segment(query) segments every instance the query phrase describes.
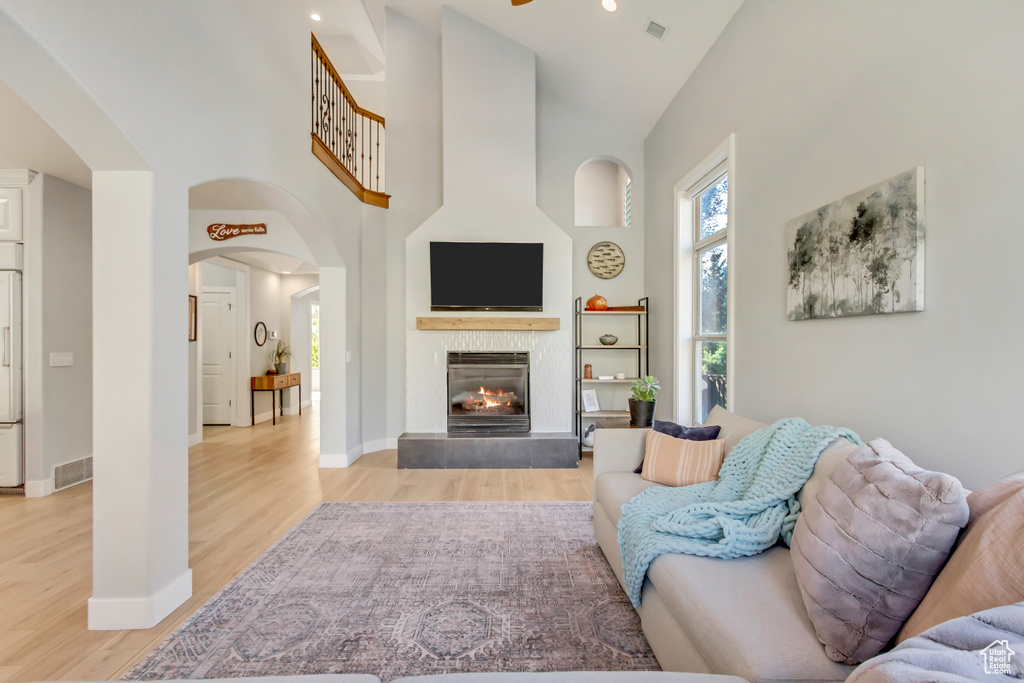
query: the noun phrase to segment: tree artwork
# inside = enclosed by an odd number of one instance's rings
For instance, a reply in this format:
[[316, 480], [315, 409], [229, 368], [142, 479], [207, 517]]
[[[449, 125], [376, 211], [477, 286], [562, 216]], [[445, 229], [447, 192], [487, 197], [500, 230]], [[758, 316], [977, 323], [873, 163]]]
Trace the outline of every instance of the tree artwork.
[[919, 311], [924, 310], [924, 209], [924, 169], [916, 168], [793, 220], [787, 225], [788, 257], [788, 318], [798, 320]]

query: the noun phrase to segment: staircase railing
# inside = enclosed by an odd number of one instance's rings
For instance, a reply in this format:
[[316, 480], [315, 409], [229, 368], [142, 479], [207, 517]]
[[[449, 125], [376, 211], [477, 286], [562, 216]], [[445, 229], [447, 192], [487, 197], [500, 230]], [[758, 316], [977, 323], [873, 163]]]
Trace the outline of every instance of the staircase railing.
[[312, 152], [363, 202], [384, 208], [388, 208], [390, 196], [385, 192], [384, 158], [385, 154], [385, 122], [383, 117], [359, 107], [316, 39], [312, 35]]

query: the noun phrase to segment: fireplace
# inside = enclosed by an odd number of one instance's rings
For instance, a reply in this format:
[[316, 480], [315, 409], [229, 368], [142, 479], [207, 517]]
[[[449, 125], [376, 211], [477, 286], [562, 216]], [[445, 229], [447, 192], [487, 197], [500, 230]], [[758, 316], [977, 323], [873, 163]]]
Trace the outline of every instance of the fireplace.
[[448, 404], [447, 429], [449, 433], [530, 433], [529, 390], [529, 353], [461, 352], [449, 352], [447, 357], [448, 377]]

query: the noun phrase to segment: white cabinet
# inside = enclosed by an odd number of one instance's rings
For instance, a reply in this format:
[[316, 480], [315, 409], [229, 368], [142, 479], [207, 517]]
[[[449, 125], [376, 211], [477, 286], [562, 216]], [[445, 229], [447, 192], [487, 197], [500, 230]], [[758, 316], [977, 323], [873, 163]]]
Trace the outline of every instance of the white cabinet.
[[23, 190], [19, 188], [0, 188], [0, 241], [23, 241]]

